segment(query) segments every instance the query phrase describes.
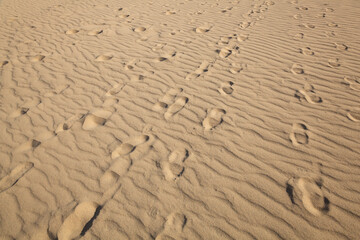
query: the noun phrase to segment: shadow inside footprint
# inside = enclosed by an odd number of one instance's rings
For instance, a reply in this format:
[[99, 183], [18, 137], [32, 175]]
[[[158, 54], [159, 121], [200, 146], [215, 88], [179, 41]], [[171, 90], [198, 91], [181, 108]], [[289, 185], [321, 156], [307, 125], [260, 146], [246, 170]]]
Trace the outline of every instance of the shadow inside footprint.
[[294, 196], [294, 190], [293, 186], [291, 186], [288, 182], [286, 185], [286, 191], [293, 205], [294, 203], [295, 205]]
[[88, 223], [87, 222], [80, 234], [80, 236], [84, 236], [87, 231], [92, 227], [93, 223], [93, 222], [97, 217], [99, 215], [100, 211], [102, 208], [102, 206], [98, 206], [96, 209], [94, 216], [92, 217]]

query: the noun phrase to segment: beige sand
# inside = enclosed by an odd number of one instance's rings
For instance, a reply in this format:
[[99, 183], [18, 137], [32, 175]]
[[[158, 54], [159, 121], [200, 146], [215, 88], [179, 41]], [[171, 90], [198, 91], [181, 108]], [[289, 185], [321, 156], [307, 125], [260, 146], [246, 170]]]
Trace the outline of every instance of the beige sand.
[[359, 239], [360, 231], [360, 0], [152, 0], [2, 0], [0, 4], [0, 102], [0, 239], [293, 239]]

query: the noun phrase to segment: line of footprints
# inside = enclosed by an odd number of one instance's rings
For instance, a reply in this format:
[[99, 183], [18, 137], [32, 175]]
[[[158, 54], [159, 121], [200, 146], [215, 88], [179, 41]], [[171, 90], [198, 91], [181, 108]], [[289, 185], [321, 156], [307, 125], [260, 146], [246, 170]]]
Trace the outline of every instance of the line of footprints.
[[[316, 216], [320, 216], [329, 212], [330, 208], [330, 203], [329, 198], [325, 197], [322, 189], [323, 183], [320, 169], [314, 176], [309, 176], [308, 172], [305, 177], [296, 177], [289, 180], [286, 185], [286, 190], [292, 203], [292, 204], [299, 205], [295, 202], [299, 199], [299, 200], [308, 212]], [[295, 148], [309, 143], [309, 128], [303, 123], [293, 123], [289, 138]], [[300, 102], [305, 101], [311, 104], [319, 104], [323, 102], [323, 99], [319, 96], [317, 94], [314, 87], [310, 84], [306, 83], [303, 88], [296, 91], [294, 95]], [[360, 81], [355, 77], [344, 77], [345, 83], [353, 90], [360, 91]], [[290, 70], [294, 75], [303, 74], [305, 73], [303, 66], [299, 64], [293, 64]], [[341, 66], [338, 58], [332, 58], [334, 59], [329, 59], [327, 65], [331, 68], [337, 68]], [[308, 56], [312, 56], [316, 54], [311, 48], [307, 47], [299, 49], [299, 53]], [[360, 122], [360, 114], [353, 113], [349, 111], [346, 117], [355, 122]], [[344, 44], [340, 43], [334, 43], [334, 48], [341, 51], [347, 51], [348, 47]], [[317, 16], [318, 17], [325, 18], [327, 13], [335, 11], [331, 8], [326, 8], [324, 13]], [[299, 26], [311, 29], [315, 28], [315, 25], [305, 23]], [[298, 40], [304, 37], [304, 33], [298, 33], [293, 38]], [[300, 11], [306, 11], [309, 9], [303, 5], [295, 8]], [[326, 26], [334, 28], [338, 27], [337, 23], [330, 22]], [[302, 19], [302, 14], [295, 14], [294, 19]], [[336, 35], [332, 30], [331, 34], [327, 33], [328, 37]], [[298, 0], [293, 0], [291, 4], [297, 4]]]

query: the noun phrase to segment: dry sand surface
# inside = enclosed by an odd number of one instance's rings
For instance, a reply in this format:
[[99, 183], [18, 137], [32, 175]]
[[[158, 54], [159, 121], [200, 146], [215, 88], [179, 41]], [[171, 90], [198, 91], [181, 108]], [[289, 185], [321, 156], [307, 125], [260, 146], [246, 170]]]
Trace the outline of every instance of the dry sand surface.
[[360, 0], [152, 0], [1, 0], [0, 8], [0, 239], [203, 239], [359, 239], [360, 231]]

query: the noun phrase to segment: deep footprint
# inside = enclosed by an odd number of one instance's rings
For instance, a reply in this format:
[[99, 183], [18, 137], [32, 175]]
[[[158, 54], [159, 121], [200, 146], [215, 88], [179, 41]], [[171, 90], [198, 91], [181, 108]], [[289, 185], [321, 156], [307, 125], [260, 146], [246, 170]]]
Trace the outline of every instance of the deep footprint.
[[322, 186], [322, 182], [313, 179], [300, 177], [302, 178], [292, 179], [289, 181], [289, 185], [292, 186], [294, 192], [291, 194], [293, 194], [300, 199], [305, 209], [310, 213], [316, 216], [320, 216], [329, 212], [330, 201], [325, 197], [321, 188]]
[[57, 236], [58, 236], [58, 240], [68, 240], [77, 238], [81, 235], [83, 235], [82, 233], [87, 230], [86, 226], [94, 217], [99, 210], [99, 205], [94, 202], [81, 202], [75, 209], [64, 221], [59, 230]]

